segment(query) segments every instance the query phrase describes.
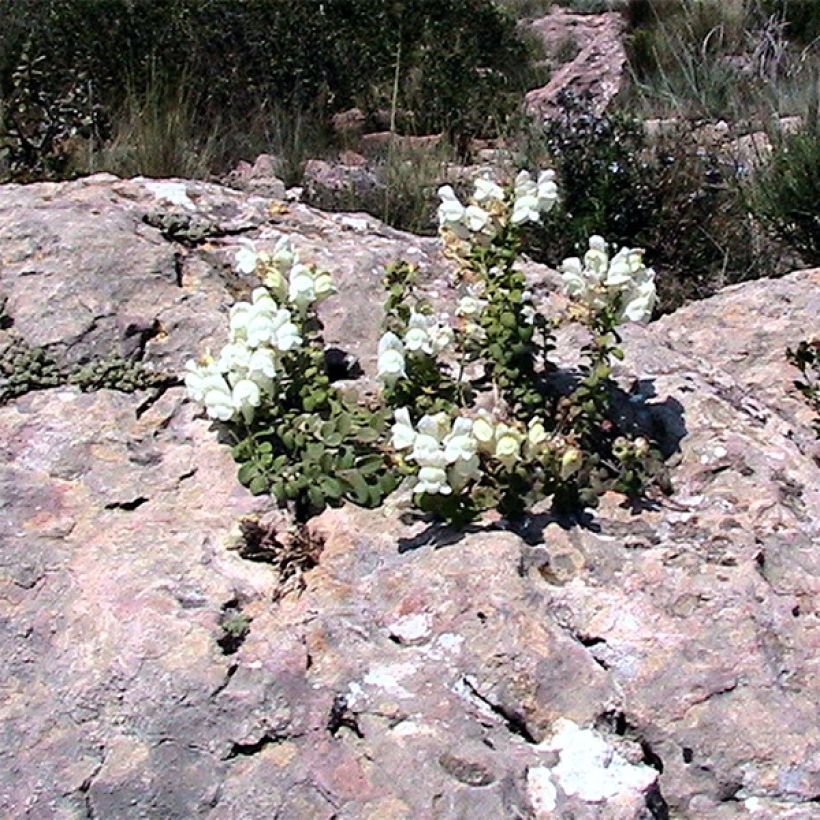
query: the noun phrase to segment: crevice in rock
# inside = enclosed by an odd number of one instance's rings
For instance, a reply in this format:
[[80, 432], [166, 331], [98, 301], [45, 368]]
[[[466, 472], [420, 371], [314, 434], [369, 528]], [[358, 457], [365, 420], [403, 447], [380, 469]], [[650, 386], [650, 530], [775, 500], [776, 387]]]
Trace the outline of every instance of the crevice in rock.
[[224, 759], [228, 760], [243, 756], [252, 756], [258, 754], [269, 745], [281, 742], [286, 739], [282, 736], [268, 732], [263, 735], [256, 741], [248, 743], [233, 743], [230, 750]]
[[225, 690], [239, 668], [239, 664], [231, 664], [228, 668], [224, 679], [216, 689], [212, 692], [210, 697], [213, 698], [217, 697], [221, 692]]
[[647, 792], [645, 796], [645, 803], [650, 816], [656, 820], [669, 820], [670, 814], [668, 805], [661, 792], [660, 785], [656, 782], [652, 786]]
[[106, 504], [104, 508], [107, 510], [111, 510], [134, 511], [149, 501], [149, 499], [142, 496], [136, 498], [129, 501], [119, 502], [113, 502]]
[[182, 288], [183, 286], [184, 272], [184, 255], [178, 251], [174, 253], [173, 259], [175, 283], [177, 287]]
[[595, 728], [601, 731], [607, 731], [631, 741], [640, 747], [642, 754], [642, 762], [655, 769], [662, 774], [664, 770], [664, 764], [662, 759], [647, 739], [635, 725], [629, 722], [624, 713], [619, 710], [611, 710], [601, 714], [595, 721]]
[[328, 731], [332, 737], [336, 737], [342, 728], [347, 729], [361, 739], [365, 737], [360, 728], [356, 714], [350, 709], [346, 696], [342, 694], [337, 694], [334, 698], [326, 726]]
[[180, 385], [181, 381], [175, 378], [173, 380], [169, 380], [167, 384], [161, 386], [151, 391], [147, 397], [137, 407], [135, 411], [135, 418], [138, 420], [155, 404], [164, 396], [168, 389]]
[[503, 704], [495, 703], [480, 692], [469, 676], [463, 676], [460, 681], [463, 688], [472, 698], [477, 700], [491, 712], [499, 718], [509, 732], [523, 738], [527, 743], [535, 744], [539, 742], [530, 731], [523, 716]]

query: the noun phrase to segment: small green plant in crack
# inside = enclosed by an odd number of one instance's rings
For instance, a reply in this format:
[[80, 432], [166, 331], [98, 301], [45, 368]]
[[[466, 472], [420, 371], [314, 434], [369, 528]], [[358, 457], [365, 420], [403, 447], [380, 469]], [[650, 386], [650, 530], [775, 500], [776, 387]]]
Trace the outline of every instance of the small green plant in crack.
[[811, 341], [804, 340], [794, 349], [788, 348], [787, 357], [790, 363], [801, 371], [803, 378], [794, 381], [795, 387], [800, 391], [816, 414], [813, 424], [816, 435], [820, 439], [820, 337]]
[[65, 376], [58, 364], [53, 361], [42, 347], [31, 347], [19, 334], [8, 332], [5, 341], [0, 341], [0, 405], [34, 390], [41, 390], [59, 386], [65, 383]]
[[113, 355], [107, 358], [95, 360], [71, 372], [68, 378], [69, 383], [77, 386], [84, 392], [106, 389], [118, 390], [122, 392], [132, 393], [139, 390], [166, 387], [178, 381], [175, 377], [149, 369], [143, 363], [117, 355]]
[[244, 613], [230, 608], [224, 612], [220, 622], [222, 634], [217, 641], [224, 655], [235, 654], [250, 632], [251, 617]]
[[84, 392], [109, 389], [130, 393], [147, 389], [168, 387], [178, 382], [177, 377], [148, 369], [143, 363], [116, 355], [92, 361], [74, 369], [63, 367], [51, 357], [45, 348], [31, 345], [18, 333], [9, 330], [0, 339], [0, 405], [32, 391], [43, 390], [70, 384], [77, 386]]
[[158, 229], [166, 240], [175, 242], [192, 247], [200, 244], [211, 238], [223, 235], [223, 233], [217, 225], [210, 221], [195, 215], [157, 211], [148, 213], [143, 216], [143, 222], [151, 227]]

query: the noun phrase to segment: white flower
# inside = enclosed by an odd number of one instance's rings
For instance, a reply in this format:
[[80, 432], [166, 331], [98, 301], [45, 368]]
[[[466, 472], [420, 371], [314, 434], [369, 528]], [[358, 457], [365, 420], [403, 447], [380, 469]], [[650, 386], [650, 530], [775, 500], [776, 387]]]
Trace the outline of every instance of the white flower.
[[202, 400], [209, 417], [222, 421], [229, 421], [234, 417], [236, 409], [233, 400], [231, 388], [222, 376], [210, 380]]
[[494, 454], [497, 460], [501, 462], [509, 470], [520, 457], [520, 453], [522, 441], [522, 434], [514, 428], [504, 423], [500, 423], [496, 426], [495, 433], [495, 445]]
[[583, 462], [583, 458], [581, 453], [576, 447], [570, 447], [564, 453], [561, 460], [560, 474], [561, 480], [567, 480], [579, 470]]
[[479, 177], [475, 180], [475, 188], [473, 196], [473, 200], [477, 203], [494, 202], [504, 202], [504, 192], [502, 187], [486, 175]]
[[452, 493], [452, 489], [448, 483], [447, 473], [442, 467], [425, 466], [420, 468], [418, 475], [418, 481], [414, 489], [415, 493], [422, 493], [448, 495]]
[[485, 231], [490, 224], [491, 219], [490, 214], [478, 205], [471, 205], [466, 208], [464, 215], [464, 221], [467, 227], [471, 232], [478, 233]]
[[495, 447], [495, 426], [493, 420], [486, 411], [481, 411], [478, 416], [473, 422], [472, 433], [478, 444], [479, 449], [484, 452], [493, 452]]
[[272, 382], [276, 378], [277, 372], [276, 364], [273, 351], [267, 348], [259, 348], [253, 352], [248, 362], [247, 369], [248, 378], [254, 381], [259, 387], [268, 391], [272, 390]]
[[254, 410], [261, 402], [261, 395], [259, 387], [256, 383], [248, 379], [242, 379], [234, 387], [231, 396], [232, 406], [241, 413], [247, 423], [250, 424], [253, 418]]
[[244, 240], [241, 247], [235, 254], [235, 266], [237, 271], [246, 275], [250, 275], [255, 272], [259, 255], [253, 243], [248, 240]]
[[472, 459], [477, 450], [477, 443], [472, 434], [473, 421], [465, 417], [460, 417], [455, 420], [451, 431], [442, 441], [447, 462], [452, 464], [460, 460], [466, 461]]
[[273, 318], [273, 334], [272, 345], [282, 352], [287, 352], [301, 346], [302, 342], [298, 327], [291, 320], [291, 313], [286, 309], [280, 309]]
[[454, 492], [460, 493], [469, 482], [477, 479], [481, 477], [480, 461], [478, 455], [474, 455], [466, 459], [459, 459], [450, 466], [447, 471], [448, 481]]
[[480, 476], [480, 462], [476, 453], [477, 443], [472, 434], [473, 421], [465, 417], [457, 417], [453, 423], [445, 413], [426, 415], [419, 420], [416, 431], [412, 430], [408, 413], [404, 410], [396, 413], [397, 424], [393, 428], [394, 446], [405, 450], [412, 446], [412, 453], [407, 457], [419, 466], [418, 483], [415, 489], [416, 493], [445, 494], [461, 492], [470, 481]]
[[283, 235], [278, 240], [273, 250], [272, 257], [273, 264], [282, 274], [288, 274], [291, 269], [298, 259], [298, 255], [293, 247], [289, 237]]
[[207, 391], [213, 384], [215, 379], [217, 384], [224, 380], [217, 364], [212, 361], [206, 364], [198, 364], [193, 360], [187, 360], [185, 367], [186, 372], [184, 380], [187, 391], [191, 399], [197, 402], [202, 402]]
[[439, 188], [438, 195], [441, 200], [438, 210], [439, 226], [444, 227], [460, 224], [465, 214], [466, 210], [464, 206], [459, 200], [451, 186], [446, 185]]
[[400, 338], [391, 332], [387, 332], [382, 337], [379, 344], [377, 369], [379, 379], [389, 386], [393, 385], [398, 379], [406, 377], [404, 346]]
[[299, 263], [293, 265], [289, 277], [289, 288], [288, 295], [289, 301], [302, 311], [315, 302], [321, 301], [335, 292], [332, 278], [329, 274]]
[[481, 315], [488, 304], [488, 302], [471, 295], [467, 295], [460, 298], [456, 311], [457, 315], [467, 317], [476, 317]]
[[404, 345], [409, 352], [421, 352], [431, 355], [436, 355], [451, 345], [454, 340], [454, 334], [451, 328], [445, 325], [440, 325], [434, 317], [413, 311], [408, 322], [408, 328], [404, 338]]
[[536, 194], [528, 194], [519, 197], [515, 200], [511, 217], [512, 224], [519, 225], [528, 222], [532, 222], [536, 223], [540, 221], [539, 202]]
[[221, 350], [218, 362], [219, 370], [223, 373], [232, 373], [238, 371], [243, 371], [247, 369], [253, 352], [243, 340], [228, 343]]
[[413, 447], [417, 435], [412, 425], [408, 408], [404, 407], [396, 410], [394, 413], [395, 422], [391, 429], [392, 435], [392, 446], [398, 451], [409, 449]]
[[543, 421], [537, 417], [530, 420], [527, 431], [526, 450], [528, 456], [537, 455], [543, 448], [547, 439], [547, 433]]
[[542, 213], [547, 213], [554, 206], [558, 199], [558, 189], [554, 180], [555, 174], [553, 170], [544, 170], [539, 175], [537, 182], [537, 188], [538, 210]]
[[533, 181], [529, 172], [525, 170], [521, 170], [516, 177], [514, 184], [514, 193], [516, 200], [528, 196], [537, 196], [537, 183]]

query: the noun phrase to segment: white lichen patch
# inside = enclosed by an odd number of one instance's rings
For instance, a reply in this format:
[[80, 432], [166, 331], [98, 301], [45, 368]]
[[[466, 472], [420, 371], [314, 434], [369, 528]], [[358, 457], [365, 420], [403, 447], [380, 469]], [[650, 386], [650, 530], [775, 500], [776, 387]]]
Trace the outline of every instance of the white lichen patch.
[[576, 797], [586, 802], [598, 803], [626, 796], [638, 796], [646, 792], [657, 779], [658, 771], [646, 765], [629, 763], [623, 756], [613, 749], [599, 733], [592, 729], [585, 729], [566, 719], [560, 719], [555, 723], [553, 736], [541, 744], [541, 749], [559, 754], [559, 762], [550, 769], [553, 782], [567, 795]]
[[380, 689], [396, 697], [403, 698], [412, 698], [412, 693], [405, 688], [399, 681], [413, 674], [416, 670], [412, 664], [394, 663], [376, 667], [366, 674], [363, 680], [363, 684]]
[[432, 617], [427, 613], [419, 613], [405, 616], [389, 624], [388, 628], [391, 634], [401, 642], [407, 644], [418, 643], [427, 639], [431, 633], [432, 625]]
[[557, 797], [557, 791], [552, 778], [552, 771], [546, 767], [531, 767], [527, 773], [527, 785], [530, 801], [534, 810], [536, 818], [550, 818], [556, 807]]
[[188, 194], [185, 182], [159, 181], [145, 181], [145, 187], [157, 198], [178, 206], [191, 210], [196, 210], [196, 205]]

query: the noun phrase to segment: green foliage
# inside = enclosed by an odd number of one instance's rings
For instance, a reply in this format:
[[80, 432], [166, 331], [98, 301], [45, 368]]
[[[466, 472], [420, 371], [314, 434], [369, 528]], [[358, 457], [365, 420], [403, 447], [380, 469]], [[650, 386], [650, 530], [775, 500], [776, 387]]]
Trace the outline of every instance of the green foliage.
[[[490, 130], [517, 106], [530, 81], [530, 47], [519, 34], [513, 16], [489, 0], [326, 0], [320, 4], [297, 0], [211, 0], [176, 0], [133, 3], [129, 0], [0, 0], [0, 93], [7, 102], [0, 127], [16, 152], [10, 163], [12, 172], [58, 176], [65, 172], [65, 163], [54, 158], [67, 134], [80, 134], [98, 141], [113, 132], [103, 164], [165, 173], [169, 167], [201, 175], [209, 154], [218, 154], [213, 131], [232, 131], [227, 143], [239, 144], [248, 122], [284, 109], [331, 113], [357, 104], [369, 114], [390, 106], [401, 110], [406, 127], [421, 132], [442, 131], [461, 139]], [[18, 125], [23, 108], [27, 122]]]
[[777, 16], [787, 24], [787, 35], [802, 43], [811, 43], [820, 37], [820, 4], [815, 0], [761, 0], [761, 7], [765, 14]]
[[794, 133], [776, 136], [773, 154], [767, 164], [752, 178], [748, 187], [751, 206], [757, 217], [790, 247], [795, 249], [809, 266], [820, 264], [820, 200], [817, 195], [820, 188], [820, 128], [811, 124]]
[[659, 310], [664, 313], [675, 309], [688, 300], [707, 297], [725, 285], [771, 274], [772, 267], [766, 246], [755, 223], [750, 218], [734, 166], [699, 145], [683, 128], [651, 144], [647, 139], [642, 123], [619, 112], [599, 116], [591, 113], [582, 99], [565, 97], [563, 114], [544, 125], [543, 142], [530, 150], [543, 150], [550, 158], [561, 182], [562, 196], [559, 205], [528, 236], [527, 251], [536, 259], [554, 265], [565, 257], [584, 252], [587, 236], [600, 233], [617, 246], [644, 248], [658, 273]]
[[811, 35], [804, 39], [804, 30], [794, 20], [800, 19], [805, 26], [820, 13], [820, 5], [810, 0], [804, 8], [799, 0], [737, 0], [631, 0], [626, 13], [633, 29], [627, 43], [633, 83], [625, 96], [625, 103], [633, 110], [638, 108], [655, 115], [685, 116], [712, 119], [765, 119], [773, 112], [780, 114], [802, 114], [805, 103], [805, 90], [820, 61], [819, 45]]
[[[440, 342], [449, 355], [432, 353], [410, 341], [421, 326], [431, 341], [442, 336], [429, 307], [416, 291], [417, 271], [404, 263], [388, 269], [385, 332], [380, 349], [380, 372], [385, 380], [384, 400], [397, 411], [392, 440], [401, 457], [398, 463], [407, 474], [418, 477], [414, 496], [420, 509], [461, 527], [485, 510], [496, 509], [508, 519], [521, 518], [539, 499], [550, 498], [555, 510], [568, 514], [596, 504], [600, 495], [611, 489], [639, 497], [662, 470], [662, 457], [646, 438], [631, 436], [613, 409], [612, 359], [622, 358], [616, 327], [621, 320], [621, 302], [610, 300], [594, 309], [579, 311], [592, 333], [579, 374], [560, 373], [549, 357], [555, 346], [554, 323], [534, 309], [519, 267], [523, 229], [511, 219], [505, 205], [492, 205], [493, 228], [468, 237], [444, 227], [443, 234], [448, 253], [459, 261], [459, 288], [468, 294], [459, 302], [458, 315], [471, 317], [457, 325], [452, 343]], [[394, 377], [387, 358], [403, 338], [403, 372]]]
[[150, 370], [141, 363], [115, 355], [73, 368], [65, 368], [55, 361], [43, 347], [31, 347], [18, 333], [9, 330], [0, 337], [0, 405], [31, 391], [47, 389], [68, 384], [76, 385], [84, 392], [107, 389], [129, 392], [169, 386], [177, 382], [176, 378]]
[[820, 338], [812, 341], [802, 341], [796, 349], [787, 349], [787, 359], [791, 364], [799, 369], [802, 374], [802, 380], [795, 380], [794, 385], [803, 395], [815, 412], [814, 429], [819, 440], [820, 438]]
[[168, 386], [176, 382], [176, 379], [149, 369], [140, 362], [117, 355], [113, 355], [107, 358], [95, 360], [70, 372], [67, 379], [68, 383], [78, 386], [84, 393], [104, 389], [110, 389], [131, 393], [136, 391]]
[[31, 391], [56, 387], [65, 382], [65, 375], [42, 347], [31, 347], [17, 334], [11, 332], [6, 335], [5, 341], [0, 341], [0, 405]]

